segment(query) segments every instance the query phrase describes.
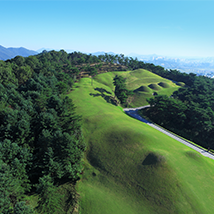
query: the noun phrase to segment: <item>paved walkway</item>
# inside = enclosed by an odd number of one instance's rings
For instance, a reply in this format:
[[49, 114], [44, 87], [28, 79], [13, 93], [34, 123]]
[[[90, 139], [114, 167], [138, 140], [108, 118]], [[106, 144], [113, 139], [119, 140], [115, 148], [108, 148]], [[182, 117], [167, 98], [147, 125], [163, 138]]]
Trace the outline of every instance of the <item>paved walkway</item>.
[[201, 148], [181, 138], [180, 137], [173, 134], [154, 124], [141, 117], [138, 113], [138, 110], [145, 108], [151, 107], [148, 104], [147, 106], [143, 106], [136, 108], [127, 108], [123, 109], [126, 113], [132, 117], [133, 117], [145, 123], [154, 128], [167, 135], [180, 142], [193, 149], [197, 151], [203, 155], [212, 159], [214, 159], [214, 154], [207, 152], [207, 150]]

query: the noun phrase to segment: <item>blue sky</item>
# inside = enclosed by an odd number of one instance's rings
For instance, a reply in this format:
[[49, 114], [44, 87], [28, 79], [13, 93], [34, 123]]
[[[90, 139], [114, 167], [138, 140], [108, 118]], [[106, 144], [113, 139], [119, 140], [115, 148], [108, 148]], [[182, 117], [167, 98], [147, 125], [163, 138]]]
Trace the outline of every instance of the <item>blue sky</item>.
[[155, 54], [167, 56], [187, 56], [214, 57], [214, 2], [212, 1], [145, 1], [104, 1], [100, 0], [94, 1], [37, 1], [4, 1], [0, 0], [0, 45], [7, 47], [23, 47], [34, 50], [42, 48], [65, 49], [70, 49], [83, 52], [93, 52], [102, 51], [128, 54], [132, 53], [143, 54]]

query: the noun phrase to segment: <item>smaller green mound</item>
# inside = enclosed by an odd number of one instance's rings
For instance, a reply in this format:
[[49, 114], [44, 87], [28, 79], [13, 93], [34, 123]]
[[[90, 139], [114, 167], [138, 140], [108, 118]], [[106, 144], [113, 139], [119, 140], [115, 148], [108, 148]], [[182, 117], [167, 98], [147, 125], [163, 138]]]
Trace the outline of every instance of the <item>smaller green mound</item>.
[[114, 76], [110, 73], [104, 73], [102, 74], [96, 75], [94, 78], [96, 81], [107, 86], [111, 89], [115, 88], [114, 87], [113, 83], [113, 79], [112, 76]]
[[201, 157], [197, 152], [193, 151], [187, 151], [186, 154], [186, 156], [190, 158], [195, 160], [200, 161], [202, 160]]
[[181, 82], [177, 82], [176, 85], [183, 87], [185, 86], [185, 83]]
[[148, 76], [152, 76], [150, 74], [148, 75], [146, 70], [142, 69], [137, 69], [135, 70], [130, 72], [130, 75], [135, 76], [137, 78], [142, 78], [143, 75], [143, 77]]
[[133, 99], [131, 104], [130, 107], [140, 107], [138, 106], [148, 105], [147, 101], [146, 100], [147, 98], [151, 98], [151, 94], [147, 92], [144, 92], [138, 91], [134, 93]]
[[160, 90], [161, 89], [158, 85], [153, 83], [153, 84], [148, 85], [148, 87], [154, 90]]
[[140, 86], [140, 87], [134, 90], [134, 92], [150, 92], [150, 89], [146, 86]]
[[157, 153], [151, 152], [150, 152], [143, 161], [142, 164], [143, 165], [159, 165], [165, 163], [166, 160], [165, 157]]
[[158, 85], [164, 88], [169, 88], [170, 86], [165, 82], [161, 82], [159, 83], [158, 84]]

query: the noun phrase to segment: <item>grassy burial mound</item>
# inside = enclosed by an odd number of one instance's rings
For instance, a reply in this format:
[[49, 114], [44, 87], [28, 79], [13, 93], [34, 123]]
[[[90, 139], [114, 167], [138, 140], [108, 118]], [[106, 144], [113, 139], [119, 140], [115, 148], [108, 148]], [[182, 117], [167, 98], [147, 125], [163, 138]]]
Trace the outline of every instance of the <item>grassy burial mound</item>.
[[[106, 81], [102, 73], [96, 77], [92, 88], [90, 78], [82, 78], [80, 82], [75, 84], [76, 88], [69, 95], [76, 104], [78, 113], [82, 115], [83, 121], [83, 132], [87, 145], [87, 149], [84, 160], [84, 172], [81, 179], [78, 183], [79, 201], [79, 210], [81, 214], [106, 214], [113, 213], [117, 214], [160, 213], [213, 213], [214, 187], [213, 183], [214, 172], [213, 168], [214, 164], [213, 160], [206, 158], [189, 148], [147, 125], [127, 116], [121, 108], [109, 102], [102, 96], [91, 96], [99, 93], [95, 88], [102, 88], [105, 94], [109, 96], [114, 96], [112, 84]], [[114, 73], [108, 73], [108, 79]], [[129, 76], [131, 72], [122, 74]]]
[[148, 85], [148, 87], [154, 90], [160, 90], [161, 89], [158, 85], [153, 83], [153, 84]]
[[[112, 91], [114, 88], [113, 82], [113, 78], [117, 75], [121, 76], [125, 78], [126, 78], [126, 85], [129, 90], [133, 90], [134, 94], [132, 98], [132, 102], [130, 107], [136, 107], [148, 104], [146, 100], [148, 98], [152, 97], [154, 93], [154, 92], [158, 92], [159, 95], [165, 94], [169, 96], [175, 91], [179, 89], [180, 86], [177, 85], [171, 81], [167, 79], [165, 79], [153, 73], [143, 69], [138, 69], [136, 70], [123, 72], [125, 71], [119, 71], [104, 73], [96, 76], [95, 79], [99, 82], [109, 87], [110, 87]], [[164, 86], [157, 85], [161, 82], [162, 83], [163, 81], [164, 85]]]
[[175, 83], [179, 86], [184, 87], [185, 85], [185, 83], [181, 82], [179, 82]]
[[147, 93], [151, 92], [150, 88], [146, 86], [140, 86], [140, 87], [134, 90], [134, 92], [149, 92]]
[[168, 83], [164, 82], [160, 82], [159, 84], [158, 82], [158, 85], [164, 88], [169, 88], [170, 87]]

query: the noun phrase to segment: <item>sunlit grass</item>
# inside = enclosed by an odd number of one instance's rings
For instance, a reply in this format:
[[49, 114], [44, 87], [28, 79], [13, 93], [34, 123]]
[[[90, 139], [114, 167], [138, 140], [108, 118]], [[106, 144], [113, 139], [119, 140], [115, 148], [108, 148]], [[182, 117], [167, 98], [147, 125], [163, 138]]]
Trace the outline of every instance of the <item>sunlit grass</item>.
[[[84, 160], [84, 173], [81, 180], [78, 184], [78, 190], [80, 194], [80, 213], [154, 213], [213, 213], [214, 189], [214, 162], [182, 144], [147, 125], [127, 116], [120, 108], [107, 102], [102, 96], [91, 96], [97, 92], [96, 88], [102, 88], [113, 95], [113, 86], [110, 81], [117, 72], [98, 75], [92, 87], [90, 78], [81, 79], [74, 89], [69, 95], [73, 100], [77, 107], [77, 112], [83, 116], [83, 130], [87, 145], [87, 149]], [[127, 82], [129, 82], [128, 77], [131, 72], [121, 72], [121, 74], [127, 77]], [[169, 86], [175, 83], [168, 82]], [[139, 71], [136, 75], [141, 75]], [[106, 80], [104, 75], [108, 76]]]
[[161, 95], [165, 94], [169, 96], [175, 91], [179, 89], [180, 86], [177, 85], [171, 81], [163, 78], [153, 73], [143, 69], [136, 69], [138, 70], [130, 71], [125, 71], [127, 72], [121, 71], [104, 73], [96, 76], [95, 78], [98, 82], [103, 84], [108, 87], [112, 90], [114, 89], [113, 80], [116, 74], [122, 76], [127, 79], [126, 80], [126, 85], [129, 90], [133, 90], [135, 92], [134, 93], [130, 107], [136, 107], [149, 104], [146, 100], [147, 98], [151, 98], [155, 92]]

